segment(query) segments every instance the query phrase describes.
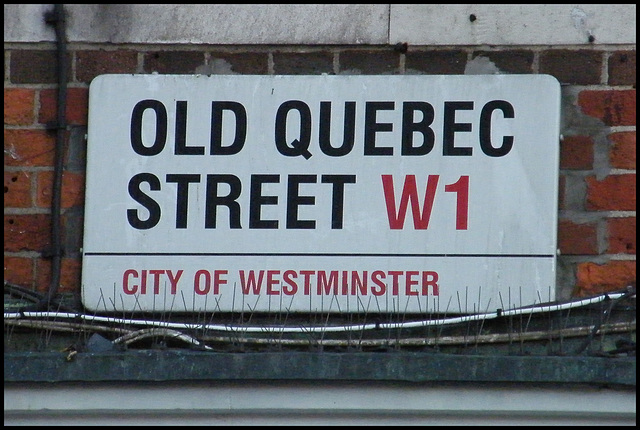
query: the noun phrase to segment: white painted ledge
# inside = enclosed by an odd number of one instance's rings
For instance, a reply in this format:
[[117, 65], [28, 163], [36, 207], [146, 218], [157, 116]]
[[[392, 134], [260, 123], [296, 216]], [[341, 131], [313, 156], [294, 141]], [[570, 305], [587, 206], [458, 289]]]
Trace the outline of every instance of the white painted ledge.
[[239, 383], [132, 386], [110, 385], [70, 386], [4, 387], [4, 425], [49, 425], [54, 422], [58, 425], [291, 425], [531, 425], [636, 425], [636, 391], [619, 391], [604, 389], [489, 386], [483, 387], [448, 386], [414, 386], [367, 383], [310, 384], [306, 383], [245, 383]]

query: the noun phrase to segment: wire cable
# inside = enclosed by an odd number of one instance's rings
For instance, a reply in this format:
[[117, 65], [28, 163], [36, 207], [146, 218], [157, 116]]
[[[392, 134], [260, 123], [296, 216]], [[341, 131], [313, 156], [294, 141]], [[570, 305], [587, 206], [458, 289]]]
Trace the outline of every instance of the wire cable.
[[326, 326], [247, 326], [228, 324], [181, 323], [175, 322], [131, 319], [65, 312], [4, 312], [5, 320], [9, 319], [30, 318], [68, 318], [90, 322], [100, 322], [165, 328], [199, 330], [205, 330], [244, 333], [318, 333], [360, 331], [378, 329], [395, 329], [434, 326], [438, 326], [493, 319], [506, 316], [513, 316], [564, 310], [595, 304], [603, 301], [635, 296], [635, 290], [618, 293], [609, 293], [594, 297], [569, 302], [550, 305], [541, 305], [479, 314], [467, 315], [456, 317], [427, 320], [400, 322]]

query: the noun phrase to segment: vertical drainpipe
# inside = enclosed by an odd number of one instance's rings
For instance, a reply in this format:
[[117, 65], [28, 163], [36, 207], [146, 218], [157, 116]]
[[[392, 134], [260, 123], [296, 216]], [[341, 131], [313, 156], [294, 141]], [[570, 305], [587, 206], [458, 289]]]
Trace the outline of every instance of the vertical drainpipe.
[[51, 221], [51, 246], [50, 250], [51, 264], [51, 277], [47, 293], [37, 307], [41, 309], [45, 307], [49, 309], [57, 294], [60, 281], [61, 264], [63, 251], [61, 233], [61, 203], [62, 179], [64, 164], [64, 151], [67, 125], [66, 120], [67, 78], [67, 58], [65, 26], [65, 13], [63, 4], [54, 4], [54, 9], [45, 14], [45, 23], [55, 26], [57, 49], [56, 73], [58, 78], [57, 105], [57, 114], [55, 126], [56, 136], [54, 170], [54, 176], [52, 188]]

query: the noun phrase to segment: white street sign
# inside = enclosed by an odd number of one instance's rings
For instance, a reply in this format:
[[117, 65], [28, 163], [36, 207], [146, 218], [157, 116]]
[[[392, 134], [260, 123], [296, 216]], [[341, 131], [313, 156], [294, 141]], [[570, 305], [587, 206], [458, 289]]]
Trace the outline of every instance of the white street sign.
[[90, 85], [82, 301], [92, 311], [201, 311], [470, 313], [504, 309], [550, 301], [555, 299], [560, 84], [548, 75], [391, 76], [101, 75]]

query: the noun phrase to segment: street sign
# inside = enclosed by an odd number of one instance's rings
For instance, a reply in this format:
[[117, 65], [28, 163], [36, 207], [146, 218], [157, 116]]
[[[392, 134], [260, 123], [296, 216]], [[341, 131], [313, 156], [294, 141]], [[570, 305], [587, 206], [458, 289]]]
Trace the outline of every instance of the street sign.
[[528, 305], [555, 300], [560, 84], [549, 75], [395, 75], [391, 76], [101, 75], [90, 84], [82, 293], [84, 306], [95, 311], [201, 311], [471, 313]]

